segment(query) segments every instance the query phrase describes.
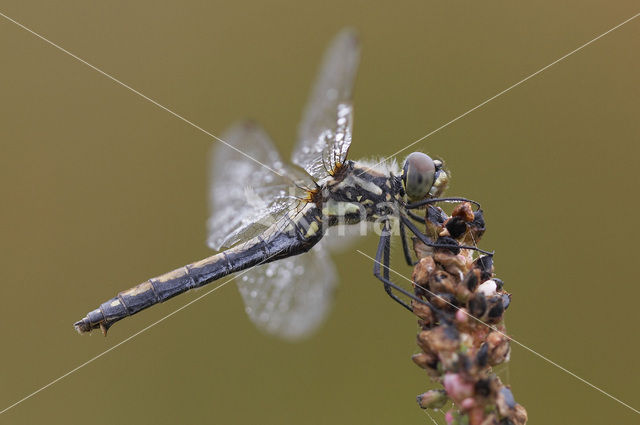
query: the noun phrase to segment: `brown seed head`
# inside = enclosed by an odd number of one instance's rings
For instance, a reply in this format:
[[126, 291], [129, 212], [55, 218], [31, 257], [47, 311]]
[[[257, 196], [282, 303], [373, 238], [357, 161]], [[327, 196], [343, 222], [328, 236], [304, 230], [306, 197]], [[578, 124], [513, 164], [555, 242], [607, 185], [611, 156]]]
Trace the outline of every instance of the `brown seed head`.
[[474, 219], [474, 214], [472, 205], [468, 202], [464, 202], [457, 205], [452, 212], [452, 217], [458, 217], [462, 218], [465, 222], [472, 222]]

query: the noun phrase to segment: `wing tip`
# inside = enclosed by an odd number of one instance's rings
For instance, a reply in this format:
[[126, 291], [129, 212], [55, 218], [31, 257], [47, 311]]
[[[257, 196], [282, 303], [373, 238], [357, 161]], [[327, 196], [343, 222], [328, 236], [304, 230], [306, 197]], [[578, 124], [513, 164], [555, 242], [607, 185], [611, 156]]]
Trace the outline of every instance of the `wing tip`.
[[221, 136], [221, 138], [225, 143], [216, 143], [213, 150], [215, 158], [219, 152], [224, 151], [230, 148], [235, 148], [245, 143], [250, 139], [259, 144], [265, 146], [265, 140], [268, 140], [268, 144], [271, 144], [269, 136], [264, 128], [255, 119], [247, 117], [242, 119], [237, 120], [230, 125]]
[[358, 31], [353, 27], [347, 26], [349, 27], [345, 27], [339, 31], [334, 40], [334, 44], [340, 44], [351, 45], [351, 47], [355, 49], [359, 49], [360, 45], [360, 37]]
[[235, 135], [239, 131], [245, 132], [246, 131], [255, 131], [261, 128], [258, 123], [254, 118], [246, 117], [241, 119], [237, 120], [230, 125], [225, 132], [225, 135]]

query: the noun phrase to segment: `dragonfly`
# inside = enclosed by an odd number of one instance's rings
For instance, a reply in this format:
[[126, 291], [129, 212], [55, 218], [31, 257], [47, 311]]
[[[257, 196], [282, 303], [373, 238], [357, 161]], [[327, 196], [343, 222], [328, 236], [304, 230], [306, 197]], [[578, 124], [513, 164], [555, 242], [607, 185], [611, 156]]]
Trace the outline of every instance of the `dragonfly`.
[[358, 35], [349, 28], [339, 33], [327, 49], [300, 124], [297, 143], [291, 158], [293, 166], [283, 162], [266, 132], [256, 123], [246, 121], [234, 125], [223, 137], [227, 144], [215, 147], [212, 154], [210, 180], [211, 217], [208, 221], [208, 245], [220, 253], [150, 279], [118, 294], [90, 312], [73, 326], [81, 334], [100, 328], [104, 334], [116, 322], [154, 305], [237, 272], [241, 272], [237, 282], [249, 318], [263, 331], [288, 339], [295, 339], [309, 334], [320, 325], [328, 312], [337, 278], [329, 253], [333, 246], [330, 229], [367, 223], [377, 223], [381, 231], [373, 271], [389, 296], [411, 311], [407, 298], [423, 302], [408, 291], [392, 282], [389, 276], [391, 237], [394, 229], [399, 228], [405, 260], [414, 265], [408, 241], [408, 232], [428, 247], [482, 250], [457, 244], [454, 240], [435, 240], [422, 233], [416, 224], [426, 220], [413, 211], [438, 202], [464, 202], [466, 198], [441, 198], [450, 178], [441, 161], [417, 151], [408, 155], [401, 168], [394, 160], [375, 163], [346, 159], [352, 139], [353, 116], [352, 91], [360, 56]]

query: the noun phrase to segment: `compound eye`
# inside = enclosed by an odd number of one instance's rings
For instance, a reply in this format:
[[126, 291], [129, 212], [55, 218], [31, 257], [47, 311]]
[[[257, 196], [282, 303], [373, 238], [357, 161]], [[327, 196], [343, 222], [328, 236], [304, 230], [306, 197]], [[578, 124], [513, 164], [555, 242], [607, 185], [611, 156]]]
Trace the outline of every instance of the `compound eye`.
[[436, 166], [433, 160], [426, 154], [419, 152], [413, 152], [405, 159], [402, 177], [406, 193], [410, 201], [417, 201], [426, 197], [434, 183], [436, 170]]

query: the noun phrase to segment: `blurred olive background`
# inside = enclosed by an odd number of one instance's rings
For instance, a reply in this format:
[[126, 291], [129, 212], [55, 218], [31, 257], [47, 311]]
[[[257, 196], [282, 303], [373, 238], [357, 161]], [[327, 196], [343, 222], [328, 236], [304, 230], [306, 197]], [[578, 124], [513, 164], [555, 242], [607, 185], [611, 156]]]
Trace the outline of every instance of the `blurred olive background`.
[[[325, 47], [342, 26], [354, 26], [362, 36], [363, 56], [355, 92], [356, 121], [351, 158], [389, 155], [640, 11], [635, 1], [510, 2], [226, 1], [53, 2], [4, 0], [1, 11], [218, 136], [235, 120], [252, 116], [265, 126], [286, 158], [292, 148], [301, 111]], [[210, 254], [205, 244], [207, 154], [214, 140], [0, 17], [0, 70], [1, 302], [0, 410], [6, 407], [204, 293], [188, 293], [116, 325], [106, 339], [98, 332], [81, 338], [70, 325], [122, 289]], [[640, 19], [626, 25], [414, 146], [444, 159], [454, 176], [449, 195], [467, 196], [482, 202], [489, 228], [481, 247], [496, 250], [496, 270], [514, 297], [506, 316], [511, 336], [638, 409], [639, 405], [637, 240], [640, 72]], [[0, 423], [108, 423], [417, 424], [432, 422], [415, 404], [415, 396], [433, 385], [409, 358], [415, 351], [416, 319], [389, 300], [371, 274], [372, 262], [354, 249], [374, 255], [376, 239], [369, 236], [335, 259], [342, 278], [332, 314], [319, 332], [301, 343], [286, 343], [259, 333], [245, 317], [239, 294], [231, 284], [201, 300], [0, 416]], [[531, 424], [637, 424], [635, 413], [514, 344], [508, 374], [516, 399], [528, 408]], [[410, 271], [396, 255], [395, 267], [409, 277]]]

